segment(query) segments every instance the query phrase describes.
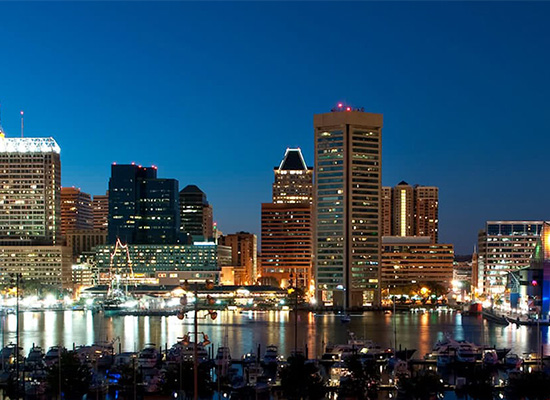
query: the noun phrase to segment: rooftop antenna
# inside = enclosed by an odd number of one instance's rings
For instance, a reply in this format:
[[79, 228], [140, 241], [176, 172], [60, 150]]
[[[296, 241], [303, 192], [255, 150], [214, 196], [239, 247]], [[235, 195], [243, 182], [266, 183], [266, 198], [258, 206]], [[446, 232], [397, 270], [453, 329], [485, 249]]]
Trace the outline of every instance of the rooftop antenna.
[[24, 136], [24, 112], [22, 111], [20, 111], [21, 119], [21, 138], [25, 137]]
[[0, 107], [0, 137], [4, 137], [5, 135], [2, 127], [1, 120], [1, 104]]

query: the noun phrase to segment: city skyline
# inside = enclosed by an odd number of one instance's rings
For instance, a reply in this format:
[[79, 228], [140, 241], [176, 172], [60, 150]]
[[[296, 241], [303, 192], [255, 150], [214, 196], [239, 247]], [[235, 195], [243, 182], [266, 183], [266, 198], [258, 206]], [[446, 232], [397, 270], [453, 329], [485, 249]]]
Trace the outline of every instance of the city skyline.
[[[19, 137], [19, 110], [25, 110], [25, 131], [28, 136], [53, 136], [62, 148], [62, 186], [75, 186], [92, 195], [105, 194], [111, 162], [158, 165], [163, 176], [178, 179], [181, 187], [195, 183], [207, 194], [222, 232], [248, 231], [260, 235], [260, 203], [269, 201], [272, 168], [287, 147], [301, 147], [307, 160], [313, 159], [313, 114], [327, 112], [339, 101], [385, 116], [382, 185], [391, 187], [402, 181], [440, 187], [440, 242], [454, 244], [457, 254], [470, 252], [477, 241], [477, 233], [488, 220], [544, 220], [547, 191], [542, 184], [544, 161], [533, 152], [533, 144], [547, 146], [550, 123], [544, 115], [550, 82], [544, 71], [549, 59], [541, 51], [548, 38], [544, 17], [549, 9], [547, 4], [401, 4], [397, 12], [384, 4], [351, 4], [339, 7], [333, 4], [216, 4], [212, 13], [204, 5], [183, 3], [156, 5], [129, 4], [4, 4], [0, 7], [6, 17], [4, 63], [0, 68], [2, 124], [9, 137]], [[330, 14], [351, 22], [326, 33], [312, 23], [298, 24], [312, 13], [317, 21]], [[357, 47], [357, 62], [346, 64], [314, 57], [326, 46], [333, 48], [336, 60]], [[355, 22], [368, 17], [370, 29], [362, 31]], [[141, 18], [150, 12], [150, 24], [143, 29]], [[281, 33], [278, 28], [285, 23], [289, 30]], [[211, 25], [220, 25], [211, 31], [203, 29]], [[120, 27], [122, 14], [129, 18]], [[256, 23], [253, 16], [265, 16]], [[186, 23], [176, 23], [180, 16]]]

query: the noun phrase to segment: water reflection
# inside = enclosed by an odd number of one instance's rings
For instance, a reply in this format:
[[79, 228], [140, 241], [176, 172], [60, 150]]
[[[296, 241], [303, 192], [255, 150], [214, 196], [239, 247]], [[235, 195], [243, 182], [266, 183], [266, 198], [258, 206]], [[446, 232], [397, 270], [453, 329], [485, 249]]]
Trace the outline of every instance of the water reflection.
[[[546, 355], [550, 350], [548, 343], [548, 327], [541, 327], [539, 338], [536, 327], [514, 326], [503, 327], [474, 316], [465, 316], [455, 313], [407, 313], [386, 314], [379, 312], [367, 312], [360, 316], [352, 316], [350, 323], [343, 325], [337, 315], [300, 312], [298, 316], [298, 348], [304, 350], [306, 346], [310, 357], [320, 357], [326, 343], [346, 343], [350, 330], [359, 338], [371, 339], [384, 347], [396, 344], [402, 348], [417, 349], [417, 358], [429, 352], [436, 341], [442, 339], [448, 331], [454, 338], [503, 347], [509, 347], [518, 354], [536, 351], [540, 343]], [[46, 349], [60, 343], [67, 347], [120, 338], [121, 351], [137, 351], [147, 343], [154, 343], [160, 347], [170, 346], [186, 333], [193, 331], [193, 312], [182, 321], [175, 316], [164, 317], [108, 316], [86, 312], [59, 312], [50, 311], [42, 313], [24, 312], [20, 315], [21, 345], [28, 351], [34, 343]], [[263, 350], [269, 344], [278, 345], [281, 354], [289, 355], [294, 345], [294, 314], [287, 312], [253, 312], [240, 314], [232, 311], [219, 312], [216, 321], [199, 315], [199, 331], [205, 332], [209, 336], [214, 348], [226, 343], [230, 346], [233, 357], [239, 357], [245, 352], [256, 351], [260, 344]], [[16, 322], [15, 315], [10, 315], [3, 319], [2, 336], [3, 343], [15, 342]]]

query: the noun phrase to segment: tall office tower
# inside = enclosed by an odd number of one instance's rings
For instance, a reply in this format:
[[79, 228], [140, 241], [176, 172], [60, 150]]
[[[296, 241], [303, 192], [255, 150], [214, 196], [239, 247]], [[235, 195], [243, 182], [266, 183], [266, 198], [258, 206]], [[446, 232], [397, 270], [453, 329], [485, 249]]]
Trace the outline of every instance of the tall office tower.
[[333, 112], [314, 115], [315, 147], [315, 201], [316, 219], [315, 240], [316, 288], [319, 303], [339, 307], [360, 307], [365, 305], [380, 304], [380, 228], [381, 188], [381, 145], [383, 118], [381, 114], [368, 113], [346, 107], [337, 107]]
[[392, 213], [393, 209], [392, 204], [392, 189], [389, 187], [381, 187], [381, 232], [382, 236], [392, 236]]
[[483, 292], [494, 297], [504, 295], [508, 273], [528, 267], [530, 263], [537, 241], [541, 235], [544, 221], [487, 221], [485, 230], [480, 232], [478, 236], [478, 279], [482, 282], [478, 282], [478, 286], [482, 286]]
[[36, 280], [46, 284], [52, 284], [66, 287], [70, 285], [70, 251], [65, 247], [58, 245], [61, 241], [61, 174], [60, 149], [54, 138], [6, 138], [0, 126], [0, 281], [7, 279], [10, 273], [21, 273], [24, 280]]
[[92, 202], [93, 222], [94, 230], [103, 231], [107, 231], [108, 227], [109, 201], [108, 192], [104, 195], [94, 195]]
[[179, 200], [181, 227], [181, 231], [186, 233], [192, 236], [194, 241], [199, 241], [208, 240], [213, 238], [213, 215], [212, 206], [208, 203], [206, 194], [199, 188], [195, 185], [188, 185], [179, 192]]
[[438, 187], [422, 186], [416, 185], [414, 189], [415, 193], [415, 236], [430, 236], [432, 243], [438, 243]]
[[60, 149], [53, 138], [6, 138], [0, 128], [0, 243], [12, 245], [29, 244], [55, 244], [59, 242], [61, 230], [61, 174]]
[[246, 232], [238, 232], [238, 233], [222, 236], [219, 241], [220, 245], [231, 247], [232, 261], [232, 265], [234, 268], [235, 278], [235, 285], [254, 285], [257, 279], [257, 239], [256, 235]]
[[77, 230], [93, 230], [93, 217], [91, 201], [91, 196], [77, 188], [71, 187], [61, 187], [61, 232], [64, 237], [69, 232]]
[[274, 168], [275, 179], [273, 185], [273, 203], [279, 203], [288, 204], [292, 203], [311, 204], [313, 196], [313, 168], [307, 167], [300, 148], [295, 149], [287, 148], [285, 155], [279, 166]]
[[123, 243], [134, 244], [176, 244], [180, 239], [178, 197], [178, 182], [174, 179], [158, 179], [156, 166], [147, 168], [134, 165], [119, 165], [113, 164], [111, 170], [111, 177], [109, 181], [109, 205], [108, 244], [115, 244], [118, 237]]
[[306, 165], [300, 149], [287, 149], [284, 157], [279, 166], [274, 168], [273, 203], [262, 203], [261, 220], [261, 264], [262, 276], [276, 279], [278, 284], [286, 286], [290, 283], [290, 278], [299, 287], [307, 290], [313, 277], [312, 264], [313, 247], [312, 204], [313, 189], [312, 168]]
[[414, 215], [415, 211], [414, 206], [414, 188], [407, 183], [402, 181], [392, 189], [392, 202], [393, 208], [392, 212], [393, 216], [393, 226], [394, 236], [414, 236]]

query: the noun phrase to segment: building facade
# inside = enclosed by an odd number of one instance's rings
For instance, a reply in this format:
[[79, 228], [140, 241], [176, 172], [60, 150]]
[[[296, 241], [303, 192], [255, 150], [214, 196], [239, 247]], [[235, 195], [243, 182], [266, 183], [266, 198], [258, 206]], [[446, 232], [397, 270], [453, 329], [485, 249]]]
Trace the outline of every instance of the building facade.
[[178, 182], [174, 179], [158, 179], [156, 167], [144, 167], [133, 165], [119, 165], [113, 164], [111, 168], [111, 177], [109, 181], [109, 204], [108, 243], [115, 244], [118, 239], [127, 244], [177, 244], [181, 239], [179, 218], [178, 195]]
[[107, 242], [107, 232], [103, 230], [73, 230], [66, 234], [66, 246], [71, 249], [73, 261], [76, 261], [79, 257], [85, 253], [92, 252], [95, 247], [99, 245], [105, 245]]
[[406, 182], [402, 181], [394, 187], [382, 187], [382, 231], [385, 236], [430, 236], [433, 244], [438, 242], [438, 188], [431, 186], [410, 185]]
[[274, 177], [272, 202], [276, 204], [312, 204], [313, 194], [313, 168], [307, 166], [301, 151], [299, 148], [294, 149], [288, 148], [285, 153], [284, 157], [279, 166], [274, 168]]
[[392, 202], [392, 187], [382, 187], [381, 190], [381, 236], [392, 236], [392, 220], [393, 216], [392, 211], [393, 211]]
[[20, 273], [23, 280], [35, 280], [47, 285], [69, 287], [71, 280], [71, 255], [69, 249], [62, 246], [61, 225], [61, 172], [60, 149], [54, 138], [6, 138], [0, 125], [0, 280], [5, 281], [12, 273]]
[[138, 244], [122, 245], [118, 244], [112, 245], [97, 246], [95, 259], [101, 283], [110, 283], [114, 276], [119, 276], [128, 282], [143, 283], [155, 283], [159, 273], [166, 274], [163, 278], [169, 278], [171, 273], [181, 276], [185, 275], [189, 280], [203, 282], [207, 279], [219, 280], [220, 268], [218, 261], [218, 246], [213, 243], [205, 243], [194, 245], [172, 245]]
[[263, 203], [261, 217], [261, 253], [262, 277], [274, 277], [281, 286], [286, 287], [290, 283], [291, 275], [298, 287], [308, 289], [313, 276], [312, 265], [313, 241], [311, 204], [285, 204]]
[[64, 237], [66, 237], [67, 233], [77, 230], [93, 230], [93, 225], [92, 201], [90, 195], [81, 191], [80, 189], [72, 187], [61, 187], [61, 232]]
[[314, 115], [315, 151], [315, 204], [316, 216], [315, 239], [316, 290], [319, 304], [340, 307], [358, 307], [380, 304], [380, 218], [381, 196], [381, 147], [383, 118], [381, 114], [368, 113], [347, 107], [332, 112]]
[[60, 149], [54, 138], [6, 138], [0, 127], [0, 244], [12, 245], [31, 244], [59, 244], [61, 239], [61, 172]]
[[188, 185], [179, 192], [179, 200], [181, 227], [181, 231], [191, 236], [194, 241], [198, 241], [209, 240], [213, 238], [213, 213], [212, 206], [208, 203], [206, 195], [202, 190], [195, 185]]
[[533, 252], [542, 232], [544, 221], [487, 221], [485, 229], [478, 234], [478, 284], [480, 284], [480, 290], [493, 298], [503, 296], [506, 289], [507, 277], [509, 273], [529, 266], [532, 258]]
[[278, 284], [284, 287], [288, 286], [291, 282], [301, 288], [308, 289], [313, 279], [312, 261], [313, 253], [313, 235], [312, 212], [313, 190], [313, 168], [307, 166], [300, 149], [292, 149], [288, 148], [279, 166], [274, 168], [274, 178], [272, 203], [263, 203], [261, 210], [261, 274], [263, 278], [274, 278]]
[[0, 247], [0, 277], [3, 279], [11, 274], [20, 273], [24, 281], [38, 281], [45, 285], [50, 285], [60, 287], [68, 288], [72, 287], [71, 278], [71, 253], [70, 248], [64, 246], [52, 245], [43, 246], [37, 245], [26, 245], [24, 246], [4, 246]]
[[446, 288], [450, 288], [453, 277], [454, 251], [452, 244], [433, 244], [430, 237], [412, 237], [392, 236], [382, 238], [382, 285], [386, 288], [390, 288], [435, 282]]
[[257, 239], [256, 235], [246, 232], [237, 232], [239, 233], [225, 235], [220, 238], [219, 243], [220, 245], [231, 247], [232, 263], [234, 271], [234, 280], [236, 285], [248, 285], [255, 284], [258, 278], [257, 259]]
[[109, 206], [109, 201], [108, 192], [104, 195], [94, 195], [92, 201], [93, 223], [93, 229], [97, 230], [108, 231]]

